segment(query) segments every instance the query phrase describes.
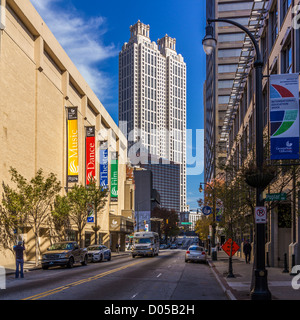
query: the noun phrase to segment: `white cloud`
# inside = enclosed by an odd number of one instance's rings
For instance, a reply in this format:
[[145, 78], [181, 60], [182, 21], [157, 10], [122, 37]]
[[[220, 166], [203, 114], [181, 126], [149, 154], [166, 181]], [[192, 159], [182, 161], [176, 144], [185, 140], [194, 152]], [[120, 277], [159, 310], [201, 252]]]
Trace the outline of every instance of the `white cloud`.
[[96, 66], [101, 62], [117, 55], [118, 51], [114, 44], [104, 45], [100, 37], [106, 32], [105, 22], [105, 18], [100, 16], [86, 18], [73, 7], [63, 10], [59, 5], [65, 0], [30, 0], [57, 39], [78, 69], [89, 85], [99, 98], [102, 101], [109, 97], [109, 93], [113, 80]]

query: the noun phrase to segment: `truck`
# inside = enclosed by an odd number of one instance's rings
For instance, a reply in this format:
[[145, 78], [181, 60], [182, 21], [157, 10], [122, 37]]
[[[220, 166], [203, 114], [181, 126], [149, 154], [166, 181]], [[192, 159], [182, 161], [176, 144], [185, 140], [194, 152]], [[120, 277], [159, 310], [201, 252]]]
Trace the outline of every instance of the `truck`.
[[65, 266], [71, 269], [75, 263], [81, 263], [82, 265], [86, 265], [88, 260], [88, 253], [86, 248], [80, 248], [77, 242], [73, 241], [63, 241], [52, 244], [42, 256], [41, 262], [43, 270], [47, 270], [49, 267], [56, 266]]
[[133, 238], [132, 253], [132, 258], [135, 258], [135, 256], [149, 256], [153, 257], [159, 254], [159, 248], [160, 246], [159, 237], [158, 233], [152, 232], [135, 232]]

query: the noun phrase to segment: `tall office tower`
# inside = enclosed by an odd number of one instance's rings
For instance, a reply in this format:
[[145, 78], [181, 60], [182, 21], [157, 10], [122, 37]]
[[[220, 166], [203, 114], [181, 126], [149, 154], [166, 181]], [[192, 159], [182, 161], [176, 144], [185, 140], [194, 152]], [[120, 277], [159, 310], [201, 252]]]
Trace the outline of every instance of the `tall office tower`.
[[[206, 80], [204, 86], [204, 101], [205, 119], [204, 123], [205, 129], [205, 181], [209, 181], [218, 176], [218, 166], [226, 161], [227, 153], [226, 142], [221, 139], [221, 134], [225, 116], [227, 109], [240, 56], [244, 41], [245, 34], [239, 29], [227, 23], [220, 22], [214, 24], [215, 37], [217, 40], [217, 47], [211, 56], [207, 56], [206, 65]], [[253, 3], [253, 0], [246, 1], [236, 0], [231, 1], [217, 0], [207, 0], [206, 3], [207, 13], [206, 11], [207, 18], [225, 18], [233, 20], [245, 26], [248, 26], [249, 18]]]
[[[182, 56], [176, 52], [176, 39], [172, 38], [167, 35], [155, 42], [151, 42], [149, 35], [150, 27], [139, 21], [134, 25], [130, 27], [130, 37], [129, 42], [124, 44], [119, 56], [119, 124], [122, 131], [128, 138], [129, 154], [131, 158], [139, 151], [148, 153], [180, 164], [180, 207], [183, 212], [186, 208], [186, 65]], [[133, 163], [137, 159], [132, 159]], [[154, 186], [160, 192], [158, 188]]]

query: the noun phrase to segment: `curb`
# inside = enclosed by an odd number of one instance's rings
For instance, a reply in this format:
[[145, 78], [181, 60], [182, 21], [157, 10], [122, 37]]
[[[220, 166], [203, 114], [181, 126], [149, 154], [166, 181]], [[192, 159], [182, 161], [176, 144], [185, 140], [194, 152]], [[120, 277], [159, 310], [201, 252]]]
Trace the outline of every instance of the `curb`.
[[225, 280], [221, 277], [219, 273], [216, 269], [215, 265], [209, 260], [208, 259], [208, 263], [213, 273], [221, 288], [224, 293], [225, 293], [229, 300], [238, 300], [235, 296], [231, 290], [231, 289]]

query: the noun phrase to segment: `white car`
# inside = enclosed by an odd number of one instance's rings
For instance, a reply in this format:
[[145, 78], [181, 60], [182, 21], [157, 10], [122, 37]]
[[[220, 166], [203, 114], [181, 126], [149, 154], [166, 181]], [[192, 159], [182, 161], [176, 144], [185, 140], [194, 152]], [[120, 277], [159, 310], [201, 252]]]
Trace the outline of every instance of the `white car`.
[[207, 254], [204, 248], [196, 245], [191, 245], [186, 252], [185, 257], [185, 262], [192, 261], [200, 261], [206, 263], [207, 261]]
[[101, 245], [92, 245], [87, 248], [88, 252], [88, 257], [89, 261], [96, 262], [102, 261], [105, 260], [110, 261], [111, 259], [111, 250], [106, 247], [107, 246]]

